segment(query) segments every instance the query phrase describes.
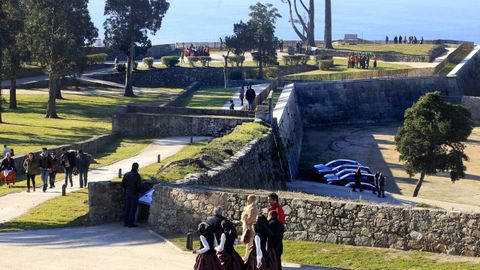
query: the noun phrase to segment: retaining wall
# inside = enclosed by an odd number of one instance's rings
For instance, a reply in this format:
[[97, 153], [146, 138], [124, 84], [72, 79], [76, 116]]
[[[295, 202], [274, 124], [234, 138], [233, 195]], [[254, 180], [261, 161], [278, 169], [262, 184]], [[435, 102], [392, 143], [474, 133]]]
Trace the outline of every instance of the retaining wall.
[[[329, 198], [316, 197], [303, 194], [287, 192], [280, 192], [279, 196], [286, 215], [286, 228], [285, 239], [314, 241], [353, 245], [425, 251], [467, 256], [480, 256], [480, 214], [473, 214], [450, 212], [440, 210], [400, 207], [385, 205], [374, 205], [343, 201], [335, 201]], [[228, 190], [202, 187], [198, 186], [186, 187], [176, 187], [156, 185], [150, 210], [149, 224], [155, 231], [183, 233], [194, 231], [198, 224], [213, 212], [213, 208], [219, 205], [224, 208], [225, 216], [234, 220], [239, 220], [249, 192], [242, 190]], [[259, 206], [265, 214], [267, 204], [266, 199], [268, 192], [256, 191], [255, 194], [260, 198]]]

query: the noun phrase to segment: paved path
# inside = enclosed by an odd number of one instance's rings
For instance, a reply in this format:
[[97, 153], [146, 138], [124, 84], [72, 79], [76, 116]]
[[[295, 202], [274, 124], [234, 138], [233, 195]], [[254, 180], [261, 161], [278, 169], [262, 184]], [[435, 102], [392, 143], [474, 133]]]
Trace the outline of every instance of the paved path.
[[414, 206], [420, 203], [442, 208], [449, 211], [471, 212], [480, 213], [480, 207], [471, 205], [458, 204], [440, 201], [402, 195], [386, 192], [386, 198], [379, 198], [370, 191], [356, 192], [352, 192], [351, 189], [343, 187], [307, 181], [302, 181], [296, 180], [288, 184], [290, 190], [302, 192], [309, 194], [324, 196], [341, 198], [353, 200], [361, 200], [378, 203], [382, 203], [396, 205], [407, 205]]
[[[157, 162], [157, 154], [161, 155], [162, 160], [177, 153], [190, 142], [190, 137], [170, 137], [156, 140], [138, 155], [127, 159], [122, 160], [100, 168], [90, 170], [88, 177], [90, 182], [111, 180], [118, 177], [118, 171], [121, 167], [123, 173], [130, 171], [133, 162], [138, 162], [141, 168]], [[29, 210], [50, 199], [61, 196], [61, 188], [63, 181], [57, 181], [55, 189], [49, 189], [43, 193], [41, 188], [37, 188], [36, 192], [27, 193], [26, 191], [23, 192], [10, 194], [0, 197], [0, 223], [6, 222], [24, 214]], [[74, 178], [74, 188], [68, 187], [67, 192], [75, 191], [79, 189], [79, 183], [78, 176]], [[194, 137], [194, 141], [206, 140], [210, 137]], [[41, 179], [38, 175], [35, 182], [41, 183]]]
[[[244, 106], [245, 107], [248, 108], [248, 102], [245, 98], [244, 101], [244, 105], [242, 108], [241, 103], [241, 102], [239, 98], [240, 92], [239, 94], [240, 88], [241, 87], [237, 87], [238, 89], [236, 93], [230, 98], [234, 100], [235, 107], [234, 105], [235, 110], [242, 110]], [[266, 88], [270, 85], [269, 83], [265, 83], [265, 84], [252, 85], [253, 90], [254, 89], [257, 96]], [[223, 105], [222, 108], [228, 110], [230, 107], [230, 101], [229, 101]], [[245, 94], [247, 90], [247, 85], [245, 85]]]
[[[180, 252], [162, 237], [148, 230], [145, 225], [133, 229], [124, 227], [119, 224], [109, 224], [100, 226], [16, 232], [0, 233], [1, 269], [15, 270], [20, 269], [36, 269], [40, 270], [63, 269], [75, 270], [86, 269], [124, 269], [129, 270], [133, 269], [172, 270], [192, 270], [196, 256], [188, 252]], [[302, 267], [298, 265], [285, 264], [283, 270], [321, 270], [326, 268], [308, 267]]]

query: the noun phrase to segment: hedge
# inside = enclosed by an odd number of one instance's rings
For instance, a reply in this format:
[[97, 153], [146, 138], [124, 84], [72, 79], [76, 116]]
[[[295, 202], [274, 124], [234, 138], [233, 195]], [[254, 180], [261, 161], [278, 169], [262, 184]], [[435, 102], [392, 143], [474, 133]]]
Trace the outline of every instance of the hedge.
[[102, 64], [107, 60], [108, 56], [108, 54], [104, 53], [99, 53], [101, 54], [97, 54], [87, 55], [87, 64], [89, 65]]
[[195, 67], [195, 64], [200, 61], [203, 67], [208, 66], [209, 66], [209, 62], [213, 61], [211, 60], [213, 59], [209, 56], [191, 56], [189, 57], [188, 58], [189, 62], [192, 67]]
[[322, 70], [328, 70], [334, 66], [334, 62], [333, 59], [331, 60], [320, 60], [319, 63], [319, 68]]
[[147, 58], [143, 58], [142, 61], [149, 69], [153, 68], [154, 61], [153, 57], [145, 57]]
[[310, 56], [306, 55], [287, 55], [282, 57], [286, 65], [306, 65], [310, 59]]
[[161, 58], [161, 62], [166, 66], [168, 67], [172, 67], [176, 66], [179, 62], [179, 58], [176, 56], [165, 56]]
[[237, 67], [242, 66], [243, 66], [244, 60], [245, 62], [245, 57], [240, 55], [234, 55], [236, 56], [231, 56], [227, 57], [227, 62], [233, 67], [235, 64]]

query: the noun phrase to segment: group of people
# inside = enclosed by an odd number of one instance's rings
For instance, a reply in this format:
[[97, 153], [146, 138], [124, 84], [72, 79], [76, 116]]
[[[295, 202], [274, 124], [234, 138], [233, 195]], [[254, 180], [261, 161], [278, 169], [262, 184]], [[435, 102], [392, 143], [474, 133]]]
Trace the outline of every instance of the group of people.
[[247, 246], [243, 259], [233, 248], [238, 237], [237, 232], [232, 222], [223, 216], [223, 207], [216, 207], [214, 210], [214, 216], [207, 218], [205, 222], [200, 223], [197, 230], [200, 235], [201, 248], [193, 252], [197, 255], [194, 270], [277, 270], [282, 269], [281, 262], [281, 258], [283, 251], [283, 237], [285, 229], [285, 215], [276, 193], [271, 193], [268, 197], [269, 208], [267, 217], [261, 214], [256, 204], [257, 200], [256, 195], [249, 195], [247, 198], [247, 203], [241, 216], [242, 226], [242, 234], [239, 241]]
[[[393, 38], [393, 43], [396, 44], [424, 44], [424, 39], [422, 36], [419, 42], [416, 36], [409, 36], [407, 39], [407, 36], [402, 37], [402, 35], [398, 35]], [[388, 36], [386, 36], [385, 43], [388, 44], [390, 43], [390, 40]]]
[[347, 60], [348, 64], [347, 67], [350, 68], [369, 69], [370, 67], [370, 62], [373, 61], [373, 69], [377, 68], [378, 64], [378, 57], [375, 55], [371, 56], [373, 55], [366, 53], [362, 53], [358, 54], [352, 54], [348, 55]]
[[[62, 148], [59, 156], [54, 150], [49, 152], [47, 148], [42, 148], [42, 151], [37, 157], [33, 152], [29, 152], [22, 164], [26, 174], [27, 182], [27, 192], [36, 191], [35, 177], [40, 174], [43, 185], [43, 193], [49, 188], [55, 188], [56, 174], [62, 170], [65, 172], [65, 186], [70, 182], [71, 187], [73, 187], [73, 174], [79, 174], [79, 184], [80, 188], [87, 187], [88, 177], [88, 172], [91, 162], [91, 156], [80, 149], [76, 151], [67, 151], [66, 148]], [[0, 167], [0, 181], [7, 183], [11, 187], [15, 184], [17, 169], [15, 165], [15, 161], [11, 153], [6, 151], [7, 146], [5, 144], [4, 151], [6, 152], [5, 157], [2, 161]]]
[[[255, 105], [256, 93], [252, 86], [252, 84], [249, 84], [245, 91], [245, 86], [241, 86], [239, 90], [239, 98], [241, 103], [242, 109], [244, 105], [244, 100], [246, 99], [248, 103], [248, 110], [251, 111], [255, 110]], [[234, 110], [234, 101], [230, 99], [230, 110]]]
[[[374, 178], [373, 185], [374, 185], [373, 194], [377, 194], [378, 197], [385, 198], [385, 187], [387, 182], [387, 178], [382, 172], [378, 171], [374, 174]], [[363, 190], [361, 183], [362, 175], [361, 169], [357, 168], [355, 172], [355, 183], [352, 190], [354, 192], [356, 192], [356, 189], [359, 189], [361, 193]]]
[[185, 63], [185, 59], [188, 59], [188, 57], [192, 56], [210, 56], [210, 48], [207, 46], [203, 46], [195, 47], [192, 43], [190, 46], [184, 49], [181, 53], [180, 57], [180, 61], [181, 63]]

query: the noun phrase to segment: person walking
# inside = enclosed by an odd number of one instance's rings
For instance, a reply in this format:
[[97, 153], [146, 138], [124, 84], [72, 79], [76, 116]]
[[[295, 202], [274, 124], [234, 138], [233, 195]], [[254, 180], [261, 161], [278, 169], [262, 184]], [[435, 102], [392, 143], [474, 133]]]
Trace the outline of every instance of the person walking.
[[31, 153], [28, 153], [27, 157], [24, 161], [23, 166], [25, 170], [27, 181], [27, 192], [30, 192], [31, 185], [30, 184], [32, 183], [34, 193], [36, 191], [36, 187], [35, 180], [36, 175], [40, 174], [40, 167], [39, 160], [35, 158], [35, 157], [34, 153], [30, 152]]
[[90, 157], [91, 156], [86, 153], [84, 153], [82, 149], [79, 149], [77, 153], [76, 162], [76, 166], [78, 171], [79, 177], [79, 184], [80, 188], [87, 187], [88, 179], [88, 172], [90, 164], [91, 164]]
[[361, 192], [363, 192], [363, 189], [361, 185], [361, 180], [362, 176], [361, 169], [359, 168], [357, 168], [354, 175], [355, 179], [355, 183], [353, 188], [352, 191], [355, 192], [356, 192], [357, 187], [360, 191]]
[[215, 240], [215, 236], [210, 225], [205, 222], [203, 222], [198, 225], [197, 233], [198, 232], [200, 236], [200, 249], [192, 251], [197, 255], [194, 267], [194, 270], [222, 270], [219, 262], [217, 258], [214, 244]]
[[256, 203], [257, 199], [255, 195], [249, 195], [247, 198], [247, 205], [245, 206], [241, 216], [242, 226], [242, 233], [241, 242], [246, 246], [245, 250], [245, 254], [243, 258], [244, 262], [246, 263], [253, 249], [254, 231], [254, 225], [257, 217], [259, 213]]
[[377, 67], [378, 58], [375, 54], [373, 57], [373, 66], [375, 70]]
[[139, 168], [139, 163], [133, 163], [131, 171], [125, 174], [122, 180], [122, 186], [124, 190], [125, 197], [124, 218], [124, 226], [133, 227], [139, 227], [135, 223], [135, 219], [138, 203], [139, 196], [141, 191], [141, 177], [138, 172]]
[[239, 92], [239, 100], [240, 98], [242, 109], [244, 105], [245, 92], [245, 90], [244, 86], [241, 86]]
[[223, 208], [220, 206], [218, 206], [214, 208], [214, 215], [207, 218], [206, 221], [210, 226], [215, 235], [216, 240], [217, 242], [215, 243], [218, 243], [223, 232], [221, 225], [222, 220], [223, 221], [227, 219], [223, 216]]
[[221, 225], [222, 233], [220, 238], [219, 245], [214, 249], [218, 252], [216, 254], [222, 270], [244, 270], [244, 263], [241, 257], [236, 251], [234, 247], [237, 237], [237, 233], [235, 228], [231, 221], [226, 220], [222, 220]]
[[385, 44], [389, 44], [389, 38], [387, 34], [385, 41]]
[[387, 182], [387, 178], [382, 174], [381, 173], [379, 180], [379, 190], [378, 197], [385, 198], [385, 187]]
[[4, 145], [3, 151], [2, 152], [2, 156], [5, 158], [6, 157], [9, 152], [10, 154], [10, 149], [6, 146], [8, 145]]
[[73, 186], [73, 170], [76, 164], [76, 159], [74, 153], [68, 151], [64, 148], [62, 148], [61, 151], [61, 163], [64, 168], [65, 172], [65, 181], [64, 185], [67, 186], [68, 184], [68, 180], [70, 180], [70, 184], [72, 188]]
[[42, 152], [41, 152], [39, 161], [40, 167], [40, 173], [43, 184], [43, 192], [47, 191], [49, 175], [51, 171], [51, 164], [52, 166], [51, 158], [48, 152], [47, 148], [42, 148]]
[[254, 101], [255, 103], [256, 94], [255, 90], [251, 87], [251, 84], [246, 92], [246, 99], [248, 103], [248, 110], [252, 111], [255, 110], [255, 106]]
[[277, 212], [275, 211], [270, 211], [268, 215], [268, 226], [271, 231], [272, 231], [272, 235], [268, 238], [269, 248], [273, 249], [275, 252], [277, 258], [278, 264], [278, 270], [282, 270], [281, 263], [281, 257], [283, 253], [283, 241], [285, 229], [284, 225], [279, 221], [278, 220]]
[[55, 185], [56, 175], [58, 172], [61, 165], [60, 159], [57, 156], [55, 152], [56, 151], [52, 151], [50, 155], [51, 159], [51, 170], [49, 174], [50, 189], [51, 188], [55, 188]]
[[267, 200], [270, 206], [268, 209], [268, 212], [274, 211], [276, 212], [278, 217], [278, 221], [282, 224], [285, 224], [285, 216], [284, 211], [282, 207], [279, 203], [279, 198], [277, 194], [275, 193], [271, 193], [270, 195], [269, 193]]
[[16, 180], [16, 169], [14, 159], [12, 158], [10, 153], [8, 152], [5, 157], [2, 161], [0, 165], [0, 181], [4, 181], [8, 186], [10, 188], [15, 184]]

